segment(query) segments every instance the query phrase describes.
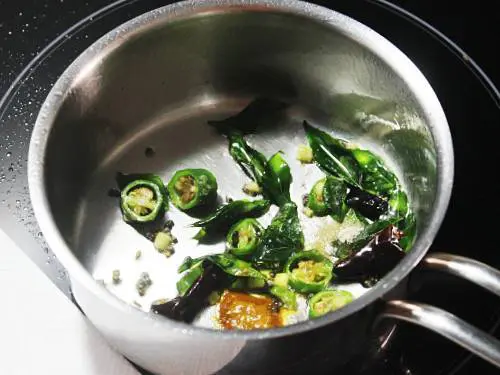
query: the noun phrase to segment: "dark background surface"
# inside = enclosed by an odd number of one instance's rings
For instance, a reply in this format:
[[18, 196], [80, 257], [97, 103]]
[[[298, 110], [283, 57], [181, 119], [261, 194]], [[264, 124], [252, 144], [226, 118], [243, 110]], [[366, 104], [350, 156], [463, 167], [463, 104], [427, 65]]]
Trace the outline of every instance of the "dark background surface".
[[[112, 2], [108, 0], [89, 0], [85, 1], [65, 0], [0, 0], [0, 93], [4, 92], [10, 83], [30, 60], [49, 42], [66, 29], [85, 16]], [[473, 2], [446, 0], [394, 0], [393, 2], [412, 12], [436, 27], [459, 45], [474, 59], [495, 82], [500, 82], [500, 71], [497, 56], [499, 47], [497, 26], [500, 19], [499, 13], [495, 11], [497, 2], [492, 0], [481, 0]]]
[[[47, 44], [62, 32], [82, 18], [110, 3], [110, 0], [90, 0], [86, 1], [66, 0], [17, 0], [0, 0], [0, 97], [23, 69]], [[477, 62], [493, 81], [500, 85], [500, 70], [496, 56], [499, 44], [496, 29], [500, 16], [494, 11], [495, 1], [482, 1], [477, 3], [482, 5], [445, 0], [436, 1], [432, 0], [400, 0], [393, 2], [416, 14], [437, 28], [465, 50], [468, 55]], [[500, 372], [481, 360], [475, 358], [458, 374], [491, 374]], [[445, 285], [436, 294], [443, 295], [451, 285]], [[451, 284], [456, 288], [464, 286], [452, 279]], [[435, 65], [447, 63], [437, 58]], [[422, 55], [427, 55], [430, 51], [422, 50]], [[455, 79], [460, 83], [461, 77], [456, 75]], [[405, 34], [398, 39], [405, 40]], [[324, 0], [323, 5], [331, 3]], [[422, 345], [421, 341], [414, 345]]]

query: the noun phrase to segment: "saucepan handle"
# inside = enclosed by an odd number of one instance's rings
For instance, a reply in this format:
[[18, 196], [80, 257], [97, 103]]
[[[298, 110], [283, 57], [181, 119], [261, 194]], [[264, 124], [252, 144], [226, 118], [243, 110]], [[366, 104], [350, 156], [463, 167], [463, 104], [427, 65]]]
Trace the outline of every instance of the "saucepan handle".
[[[425, 304], [406, 301], [394, 300], [388, 302], [379, 318], [393, 318], [422, 326], [442, 335], [450, 340], [488, 361], [494, 365], [500, 368], [500, 341], [450, 313], [436, 307]], [[426, 257], [421, 264], [424, 268], [446, 272], [468, 280], [500, 296], [500, 271], [480, 262], [464, 257], [443, 253], [434, 253]]]

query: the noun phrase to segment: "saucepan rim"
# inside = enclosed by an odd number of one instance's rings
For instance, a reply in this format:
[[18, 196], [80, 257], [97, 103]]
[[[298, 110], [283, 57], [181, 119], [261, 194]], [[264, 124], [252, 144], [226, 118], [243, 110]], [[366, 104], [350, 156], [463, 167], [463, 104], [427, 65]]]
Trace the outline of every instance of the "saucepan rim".
[[[208, 338], [250, 340], [273, 338], [295, 334], [318, 328], [342, 319], [352, 314], [379, 299], [396, 286], [419, 262], [427, 252], [444, 218], [448, 205], [453, 184], [454, 160], [451, 135], [443, 109], [432, 87], [419, 69], [401, 50], [375, 31], [352, 18], [330, 9], [298, 0], [187, 0], [162, 7], [143, 14], [120, 25], [99, 39], [76, 58], [60, 77], [48, 95], [38, 115], [30, 142], [28, 158], [28, 182], [31, 200], [37, 220], [46, 240], [56, 256], [68, 271], [71, 279], [113, 308], [137, 318], [150, 319], [157, 329], [173, 330], [189, 335], [202, 335]], [[247, 331], [219, 331], [178, 322], [153, 314], [148, 314], [119, 299], [97, 283], [72, 252], [56, 226], [46, 194], [44, 164], [50, 130], [67, 93], [83, 73], [131, 37], [159, 24], [173, 22], [209, 13], [242, 11], [263, 12], [277, 12], [293, 16], [306, 17], [346, 36], [373, 53], [402, 78], [419, 101], [424, 111], [423, 115], [432, 133], [436, 145], [438, 178], [436, 196], [428, 223], [419, 235], [412, 249], [399, 264], [368, 292], [343, 308], [319, 318], [284, 327], [265, 330]]]

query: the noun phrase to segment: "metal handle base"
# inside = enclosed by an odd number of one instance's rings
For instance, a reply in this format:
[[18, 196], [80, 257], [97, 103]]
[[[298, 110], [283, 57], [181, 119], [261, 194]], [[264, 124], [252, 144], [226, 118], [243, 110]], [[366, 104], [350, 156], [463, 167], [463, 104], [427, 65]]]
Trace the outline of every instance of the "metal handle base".
[[445, 272], [460, 277], [478, 285], [495, 294], [500, 297], [500, 271], [495, 269], [490, 266], [472, 259], [460, 256], [444, 253], [436, 253], [426, 256], [420, 264], [424, 268]]
[[[496, 366], [500, 368], [500, 341], [450, 313], [436, 307], [425, 304], [395, 300], [387, 303], [385, 308], [379, 318], [392, 318], [401, 320], [425, 327], [445, 337]], [[463, 257], [442, 253], [436, 253], [426, 257], [421, 264], [425, 268], [446, 272], [468, 280], [500, 296], [500, 272], [492, 267], [477, 261]]]

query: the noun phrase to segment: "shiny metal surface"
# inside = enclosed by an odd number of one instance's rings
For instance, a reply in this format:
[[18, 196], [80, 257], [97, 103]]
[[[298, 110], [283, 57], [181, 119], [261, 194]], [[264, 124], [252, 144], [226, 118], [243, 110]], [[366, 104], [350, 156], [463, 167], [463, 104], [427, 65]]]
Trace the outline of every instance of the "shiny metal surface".
[[421, 266], [425, 268], [445, 272], [463, 278], [474, 283], [499, 296], [500, 296], [500, 271], [488, 265], [469, 258], [464, 257], [451, 254], [441, 253], [434, 253], [427, 256], [421, 261]]
[[459, 318], [439, 308], [425, 304], [394, 300], [387, 303], [384, 311], [381, 316], [384, 318], [392, 318], [416, 324], [429, 329], [443, 336], [497, 366], [500, 367], [500, 341], [488, 334], [480, 330]]
[[[92, 321], [114, 345], [132, 360], [155, 372], [176, 369], [189, 373], [213, 371], [230, 361], [249, 340], [262, 340], [300, 333], [337, 321], [363, 308], [393, 288], [418, 262], [429, 247], [443, 217], [449, 198], [453, 174], [453, 158], [450, 135], [442, 108], [425, 78], [403, 54], [379, 35], [353, 20], [330, 10], [298, 1], [188, 1], [156, 10], [129, 22], [102, 38], [75, 61], [54, 86], [39, 114], [31, 142], [28, 171], [31, 197], [37, 218], [47, 240], [70, 274], [76, 299]], [[274, 96], [293, 102], [287, 121], [255, 141], [266, 153], [283, 146], [290, 162], [294, 159], [293, 144], [302, 137], [297, 124], [305, 118], [361, 144], [382, 152], [397, 168], [409, 191], [420, 222], [419, 237], [411, 253], [371, 291], [343, 309], [317, 320], [280, 329], [257, 332], [214, 332], [150, 316], [121, 301], [96, 283], [91, 276], [97, 271], [127, 260], [131, 248], [137, 246], [140, 238], [122, 223], [116, 204], [105, 195], [118, 168], [137, 171], [152, 170], [165, 176], [190, 161], [211, 167], [221, 180], [222, 194], [236, 195], [241, 186], [241, 175], [224, 153], [226, 143], [203, 124], [208, 118], [221, 117], [238, 110], [256, 95]], [[161, 272], [174, 267], [152, 252], [147, 265]], [[182, 361], [185, 351], [198, 350], [205, 354], [196, 361]], [[156, 158], [148, 159], [143, 156], [144, 147], [153, 145], [157, 151]], [[178, 249], [179, 257], [187, 255], [188, 247]], [[301, 185], [296, 183], [293, 188], [297, 198]], [[209, 345], [217, 336], [218, 346]]]
[[[381, 316], [402, 320], [425, 327], [440, 334], [495, 365], [500, 367], [500, 341], [488, 334], [478, 329], [452, 314], [438, 308], [424, 304], [395, 300], [388, 302]], [[443, 253], [435, 253], [425, 257], [420, 264], [422, 268], [445, 272], [463, 278], [476, 284], [495, 294], [500, 297], [500, 271], [485, 264], [466, 257]]]

